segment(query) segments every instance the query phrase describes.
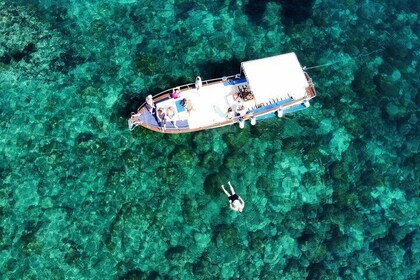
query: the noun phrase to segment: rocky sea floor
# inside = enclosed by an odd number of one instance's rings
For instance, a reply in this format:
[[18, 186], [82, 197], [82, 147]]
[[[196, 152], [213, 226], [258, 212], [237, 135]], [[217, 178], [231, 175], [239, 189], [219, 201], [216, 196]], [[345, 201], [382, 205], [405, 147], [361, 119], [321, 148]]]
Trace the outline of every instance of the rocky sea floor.
[[[0, 279], [420, 279], [419, 107], [420, 2], [412, 0], [357, 1], [215, 0], [136, 1], [132, 0], [46, 1], [0, 1]], [[281, 119], [266, 120], [240, 130], [237, 126], [182, 135], [165, 135], [138, 128], [130, 133], [126, 120], [148, 94], [192, 81], [197, 74], [207, 79], [239, 73], [239, 62], [294, 51], [315, 82], [318, 94], [309, 109]], [[219, 186], [230, 181], [246, 204], [242, 215], [231, 211], [227, 199]]]

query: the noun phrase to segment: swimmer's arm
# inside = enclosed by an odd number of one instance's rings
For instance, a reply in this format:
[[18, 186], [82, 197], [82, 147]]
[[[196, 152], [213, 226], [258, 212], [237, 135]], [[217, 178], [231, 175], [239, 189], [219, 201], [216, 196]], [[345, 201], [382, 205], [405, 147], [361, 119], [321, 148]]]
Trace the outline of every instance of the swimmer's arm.
[[244, 207], [245, 204], [244, 201], [240, 196], [239, 199]]

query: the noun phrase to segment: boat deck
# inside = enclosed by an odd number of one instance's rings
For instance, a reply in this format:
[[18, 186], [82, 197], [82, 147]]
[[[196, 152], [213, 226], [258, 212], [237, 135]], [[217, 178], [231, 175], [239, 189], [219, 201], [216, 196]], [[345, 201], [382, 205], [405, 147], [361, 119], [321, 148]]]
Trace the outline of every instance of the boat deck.
[[[245, 120], [250, 120], [251, 124], [255, 124], [257, 120], [275, 116], [281, 116], [310, 107], [309, 100], [316, 96], [315, 88], [308, 74], [303, 70], [294, 52], [260, 59], [242, 62], [240, 74], [203, 81], [198, 76], [196, 80], [203, 85], [198, 89], [194, 83], [184, 85], [166, 90], [152, 97], [151, 95], [146, 98], [149, 108], [153, 106], [152, 101], [156, 106], [151, 114], [146, 108], [146, 103], [142, 104], [135, 114], [134, 112], [128, 122], [130, 131], [137, 126], [142, 126], [151, 130], [166, 133], [177, 133], [190, 132], [215, 128], [236, 123], [243, 129]], [[171, 98], [171, 94], [174, 89], [179, 89], [180, 98]], [[159, 121], [157, 116], [158, 112], [164, 117], [164, 121]], [[229, 108], [233, 109], [230, 118], [226, 117]], [[185, 98], [188, 110], [182, 105]]]
[[[194, 86], [181, 89], [181, 96], [175, 99], [170, 97], [169, 92], [154, 99], [157, 111], [162, 107], [165, 111], [169, 108], [175, 111], [175, 116], [171, 119], [167, 119], [166, 124], [165, 133], [178, 133], [184, 130], [189, 131], [199, 130], [209, 127], [222, 126], [230, 124], [235, 121], [226, 119], [226, 114], [229, 106], [235, 111], [239, 103], [237, 101], [240, 88], [248, 86], [245, 79], [237, 79], [233, 80], [221, 80], [213, 82], [205, 82], [201, 88], [197, 90]], [[152, 114], [142, 106], [138, 113], [141, 113], [137, 120], [139, 124], [155, 131], [163, 131], [159, 123], [155, 114]], [[248, 100], [240, 103], [245, 107], [245, 111], [256, 108], [255, 100]], [[193, 109], [189, 112], [181, 105], [184, 98], [191, 101]]]
[[[188, 84], [180, 87], [180, 98], [170, 98], [171, 88], [153, 97], [156, 108], [152, 115], [146, 108], [144, 103], [138, 110], [129, 120], [129, 124], [130, 130], [139, 125], [154, 131], [168, 133], [179, 133], [196, 131], [224, 126], [236, 123], [241, 119], [245, 120], [254, 117], [258, 120], [273, 116], [276, 111], [281, 108], [284, 114], [295, 112], [306, 108], [304, 103], [305, 99], [312, 99], [315, 95], [315, 91], [312, 83], [309, 77], [305, 74], [310, 86], [306, 88], [306, 94], [297, 98], [287, 93], [283, 92], [263, 103], [258, 104], [249, 89], [247, 80], [237, 75], [213, 80], [203, 81], [203, 85], [200, 89], [196, 89], [194, 84]], [[164, 128], [157, 118], [156, 113], [161, 107], [166, 113], [168, 109], [174, 111], [174, 116], [170, 119], [167, 114]], [[192, 109], [188, 112], [182, 104], [184, 98], [191, 101]], [[228, 120], [226, 116], [229, 107], [236, 113], [234, 118]], [[239, 114], [238, 109], [242, 106], [245, 108]]]
[[[156, 103], [157, 109], [162, 108], [166, 109], [171, 106], [175, 108], [178, 121], [184, 121], [188, 122], [188, 128], [193, 129], [200, 128], [212, 125], [215, 123], [222, 123], [226, 121], [226, 115], [228, 108], [235, 105], [233, 97], [235, 93], [238, 93], [238, 84], [232, 84], [228, 82], [219, 82], [208, 85], [205, 85], [198, 90], [194, 88], [181, 91], [181, 97], [176, 99], [169, 99]], [[183, 98], [191, 100], [192, 108], [193, 108], [189, 113], [182, 105]]]

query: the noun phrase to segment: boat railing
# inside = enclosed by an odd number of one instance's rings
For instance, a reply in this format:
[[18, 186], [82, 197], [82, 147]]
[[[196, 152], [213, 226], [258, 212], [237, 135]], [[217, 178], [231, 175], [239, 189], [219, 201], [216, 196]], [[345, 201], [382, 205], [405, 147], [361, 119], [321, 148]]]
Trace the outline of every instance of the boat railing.
[[316, 94], [315, 87], [312, 80], [307, 72], [304, 72], [304, 74], [308, 82], [309, 86], [307, 90], [307, 93], [311, 99], [312, 98], [316, 96]]
[[[163, 96], [172, 92], [172, 90], [178, 88], [182, 93], [182, 90], [189, 89], [194, 89], [195, 87], [195, 83], [190, 83], [179, 86], [178, 86], [164, 90], [165, 91], [160, 92], [153, 96], [153, 100], [156, 100]], [[225, 76], [218, 78], [211, 79], [203, 81], [203, 85], [208, 85], [212, 83], [223, 81], [228, 81], [232, 79], [232, 78], [236, 79], [239, 77], [237, 73], [236, 75]], [[137, 110], [138, 111], [145, 105], [144, 101]]]

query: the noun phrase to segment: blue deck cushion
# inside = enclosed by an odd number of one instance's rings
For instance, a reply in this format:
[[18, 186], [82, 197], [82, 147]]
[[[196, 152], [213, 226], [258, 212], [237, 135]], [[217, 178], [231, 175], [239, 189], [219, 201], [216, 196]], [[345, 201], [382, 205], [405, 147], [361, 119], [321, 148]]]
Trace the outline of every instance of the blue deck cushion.
[[[302, 104], [298, 104], [296, 105], [283, 110], [284, 114], [288, 114], [305, 109], [307, 108]], [[268, 114], [260, 116], [257, 117], [257, 120], [263, 120], [269, 118], [275, 117], [276, 116], [275, 112], [273, 112]], [[263, 107], [266, 108], [268, 107]]]
[[230, 81], [224, 82], [225, 87], [226, 86], [230, 85], [234, 85], [244, 83], [245, 83], [248, 81], [244, 78], [240, 78], [242, 79], [237, 79]]
[[[156, 115], [151, 114], [148, 110], [145, 110], [140, 116], [138, 119], [143, 122], [151, 126], [158, 127], [160, 127], [159, 123], [158, 123]], [[188, 129], [189, 127], [188, 120], [178, 120], [177, 119], [176, 124], [178, 127], [178, 129]], [[173, 129], [175, 128], [172, 121], [167, 119], [166, 124], [166, 128], [169, 129]]]
[[256, 119], [259, 120], [257, 121], [262, 120], [275, 117], [275, 113], [273, 113], [275, 112], [264, 115], [256, 117]]
[[178, 112], [182, 112], [186, 110], [185, 109], [183, 105], [182, 104], [182, 99], [180, 100], [178, 100], [175, 102], [176, 106]]
[[[177, 125], [179, 129], [188, 129], [189, 127], [188, 121], [186, 120], [179, 120], [176, 122], [176, 126]], [[168, 122], [167, 124], [167, 128], [171, 128], [169, 127], [173, 128], [172, 122], [170, 120], [169, 125], [170, 123], [170, 127], [168, 126]]]
[[282, 100], [281, 101], [270, 104], [259, 108], [253, 109], [255, 110], [251, 110], [247, 113], [251, 112], [255, 114], [263, 111], [268, 110], [273, 108], [290, 102], [294, 100], [290, 98]]
[[144, 110], [142, 114], [140, 115], [139, 120], [143, 122], [153, 126], [158, 126], [158, 124], [157, 119], [155, 114], [151, 114], [148, 110]]

